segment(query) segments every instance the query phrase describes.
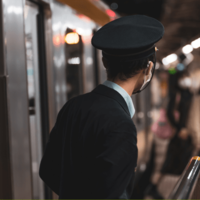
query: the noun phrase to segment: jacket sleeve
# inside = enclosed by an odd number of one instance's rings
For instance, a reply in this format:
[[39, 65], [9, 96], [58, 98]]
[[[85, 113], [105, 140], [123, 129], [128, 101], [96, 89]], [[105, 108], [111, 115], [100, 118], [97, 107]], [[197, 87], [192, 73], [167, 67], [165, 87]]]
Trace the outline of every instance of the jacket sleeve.
[[46, 145], [43, 157], [40, 164], [39, 173], [40, 178], [44, 181], [47, 186], [58, 195], [59, 193], [60, 176], [61, 170], [61, 164], [62, 138], [62, 131], [59, 130], [59, 124], [61, 120], [61, 118], [63, 114], [67, 104], [65, 104], [65, 105], [61, 110], [58, 115], [55, 125], [51, 131], [49, 137], [49, 139]]
[[94, 198], [105, 199], [119, 199], [120, 197], [128, 186], [133, 176], [137, 161], [137, 152], [138, 152], [136, 144], [137, 142], [136, 133], [118, 132], [111, 132], [107, 137], [104, 143], [100, 149], [97, 155], [96, 159], [94, 177], [95, 175], [95, 181]]

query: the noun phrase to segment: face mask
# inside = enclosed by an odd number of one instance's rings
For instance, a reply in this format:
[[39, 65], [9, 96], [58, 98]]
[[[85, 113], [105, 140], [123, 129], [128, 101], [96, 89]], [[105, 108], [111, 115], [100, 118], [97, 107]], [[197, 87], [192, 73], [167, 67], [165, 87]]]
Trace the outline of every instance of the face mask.
[[[133, 92], [132, 95], [137, 94], [141, 92], [145, 89], [146, 89], [146, 86], [147, 88], [149, 84], [153, 77], [154, 71], [155, 73], [156, 63], [156, 57], [155, 55], [155, 59], [153, 63], [154, 63], [154, 64], [149, 74], [148, 75], [145, 75], [144, 79], [144, 82], [140, 89], [141, 90], [136, 91], [138, 92]], [[145, 74], [146, 74], [146, 71], [150, 65], [150, 61], [151, 62], [150, 60], [147, 66], [147, 69], [145, 70]]]
[[[152, 74], [151, 70], [149, 74], [144, 76], [144, 82], [140, 89], [140, 92], [142, 90], [151, 79], [152, 75]], [[148, 70], [149, 66], [148, 64], [148, 67], [145, 71], [145, 75], [147, 70]]]

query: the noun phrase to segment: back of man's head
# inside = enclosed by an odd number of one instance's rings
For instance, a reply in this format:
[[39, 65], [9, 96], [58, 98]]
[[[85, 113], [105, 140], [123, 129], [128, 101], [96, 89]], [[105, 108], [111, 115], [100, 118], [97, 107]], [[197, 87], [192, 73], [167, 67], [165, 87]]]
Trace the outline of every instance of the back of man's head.
[[116, 78], [121, 79], [119, 80], [125, 81], [130, 78], [134, 77], [136, 75], [142, 71], [140, 70], [146, 69], [149, 61], [155, 62], [155, 53], [147, 58], [140, 59], [132, 61], [125, 61], [119, 62], [117, 59], [116, 61], [107, 59], [105, 57], [101, 58], [103, 59], [104, 66], [106, 69], [107, 75], [107, 79], [109, 80], [113, 80]]

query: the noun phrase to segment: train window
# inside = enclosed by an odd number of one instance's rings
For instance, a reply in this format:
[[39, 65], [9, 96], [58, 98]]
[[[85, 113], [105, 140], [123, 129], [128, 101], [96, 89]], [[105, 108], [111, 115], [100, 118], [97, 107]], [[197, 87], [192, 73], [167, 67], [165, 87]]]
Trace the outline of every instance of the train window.
[[66, 70], [67, 90], [67, 99], [71, 99], [71, 98], [83, 93], [83, 74], [82, 65], [83, 45], [81, 36], [72, 30], [68, 28], [66, 31], [65, 40], [65, 46], [66, 66]]
[[27, 1], [25, 7], [24, 17], [25, 21], [25, 38], [26, 56], [27, 76], [28, 90], [29, 112], [30, 133], [31, 145], [32, 171], [33, 199], [44, 198], [43, 190], [44, 192], [43, 184], [39, 178], [38, 173], [39, 163], [41, 159], [42, 149], [41, 132], [42, 134], [41, 125], [41, 116], [40, 93], [40, 89], [39, 66], [38, 43], [38, 38], [37, 17], [39, 13], [39, 7], [35, 4]]

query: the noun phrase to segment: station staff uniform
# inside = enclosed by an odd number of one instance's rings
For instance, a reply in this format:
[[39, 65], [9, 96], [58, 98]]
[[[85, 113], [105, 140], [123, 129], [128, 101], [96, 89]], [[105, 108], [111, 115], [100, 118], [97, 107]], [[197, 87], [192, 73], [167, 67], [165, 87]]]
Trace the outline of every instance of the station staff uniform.
[[[60, 199], [127, 199], [131, 197], [132, 186], [135, 168], [137, 164], [137, 135], [136, 128], [131, 118], [134, 113], [134, 108], [130, 98], [127, 95], [125, 90], [116, 84], [108, 81], [103, 84], [98, 85], [93, 91], [76, 97], [69, 100], [63, 107], [58, 115], [56, 123], [51, 132], [40, 166], [40, 176], [43, 180], [54, 192], [58, 194]], [[160, 22], [152, 18], [141, 15], [135, 15], [121, 18], [109, 23], [96, 32], [92, 40], [92, 44], [97, 48], [102, 49], [104, 56], [108, 61], [113, 59], [117, 61], [116, 64], [126, 62], [128, 66], [134, 58], [142, 58], [156, 52], [153, 44], [161, 38], [163, 33], [163, 27]]]
[[131, 118], [133, 118], [135, 111], [135, 110], [132, 99], [131, 98], [129, 95], [122, 87], [115, 83], [111, 81], [107, 81], [109, 80], [106, 81], [102, 84], [104, 85], [112, 89], [113, 89], [119, 93], [124, 99], [128, 107], [128, 108]]

